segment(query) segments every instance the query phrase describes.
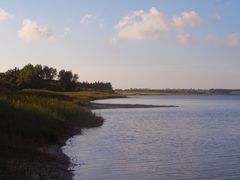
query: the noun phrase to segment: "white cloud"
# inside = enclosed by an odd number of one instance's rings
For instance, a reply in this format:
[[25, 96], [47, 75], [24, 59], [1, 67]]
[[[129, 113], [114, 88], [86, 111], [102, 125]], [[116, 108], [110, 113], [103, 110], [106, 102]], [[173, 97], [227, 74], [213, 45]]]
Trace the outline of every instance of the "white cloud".
[[238, 47], [240, 44], [240, 35], [236, 33], [234, 33], [229, 35], [228, 35], [226, 39], [226, 46], [232, 48]]
[[44, 38], [50, 38], [52, 35], [50, 31], [47, 27], [40, 27], [36, 22], [29, 19], [24, 19], [22, 23], [22, 27], [18, 32], [18, 34], [19, 38], [24, 40], [25, 41], [30, 41], [35, 39]]
[[87, 14], [85, 15], [81, 18], [80, 23], [82, 25], [87, 25], [91, 23], [97, 19], [97, 17], [91, 14]]
[[114, 28], [118, 31], [117, 35], [110, 41], [113, 43], [124, 40], [157, 40], [161, 38], [162, 37], [162, 33], [167, 32], [173, 30], [185, 28], [186, 26], [195, 27], [200, 24], [201, 20], [200, 16], [195, 12], [194, 11], [188, 12], [184, 12], [179, 15], [172, 18], [169, 18], [155, 8], [153, 7], [147, 12], [141, 10], [133, 12], [131, 15], [123, 17]]
[[0, 8], [0, 22], [5, 22], [6, 21], [14, 18], [14, 15], [11, 14], [5, 10]]
[[119, 31], [116, 37], [112, 40], [113, 42], [121, 40], [130, 39], [136, 40], [151, 39], [159, 39], [161, 34], [159, 33], [161, 32], [165, 32], [169, 30], [169, 26], [168, 21], [169, 21], [162, 13], [158, 12], [156, 8], [151, 8], [146, 14], [143, 10], [137, 11], [135, 11], [132, 15], [124, 17], [116, 26], [115, 28]]
[[194, 42], [195, 42], [193, 37], [189, 34], [186, 33], [186, 34], [177, 35], [177, 40], [180, 44], [187, 45], [194, 44]]
[[187, 26], [196, 27], [201, 23], [201, 19], [199, 15], [194, 11], [186, 12], [187, 11], [183, 12], [178, 16], [174, 16], [172, 19], [172, 23], [173, 27], [174, 27], [178, 29], [185, 28]]

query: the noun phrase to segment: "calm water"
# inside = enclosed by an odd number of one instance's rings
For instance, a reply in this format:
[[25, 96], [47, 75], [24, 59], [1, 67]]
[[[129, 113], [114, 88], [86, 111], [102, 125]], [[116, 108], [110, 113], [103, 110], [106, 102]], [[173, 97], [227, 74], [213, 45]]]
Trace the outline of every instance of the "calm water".
[[203, 96], [164, 96], [141, 96], [121, 99], [102, 100], [96, 102], [111, 103], [118, 103], [168, 105], [176, 105], [181, 106], [176, 108], [127, 109], [101, 110], [94, 111], [105, 118], [105, 122], [103, 127], [83, 130], [83, 135], [78, 135], [68, 140], [67, 145], [63, 149], [66, 154], [71, 157], [73, 163], [74, 179], [161, 179], [165, 180], [196, 179], [240, 179], [240, 96], [213, 96], [209, 97]]

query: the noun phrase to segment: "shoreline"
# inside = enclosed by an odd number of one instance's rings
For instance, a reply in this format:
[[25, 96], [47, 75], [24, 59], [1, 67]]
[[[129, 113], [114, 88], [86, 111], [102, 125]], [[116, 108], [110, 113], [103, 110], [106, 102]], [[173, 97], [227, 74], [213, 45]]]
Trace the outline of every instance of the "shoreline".
[[102, 103], [91, 103], [90, 106], [92, 110], [101, 109], [120, 109], [124, 108], [128, 109], [137, 108], [167, 108], [178, 107], [180, 106], [168, 105], [154, 105], [138, 104], [118, 104]]
[[[68, 157], [63, 151], [63, 147], [65, 146], [68, 139], [81, 133], [82, 128], [89, 128], [101, 126], [104, 121], [102, 117], [97, 116], [90, 110], [101, 109], [142, 108], [164, 108], [177, 107], [179, 106], [159, 105], [131, 104], [100, 104], [92, 102], [99, 99], [126, 98], [126, 96], [110, 92], [85, 91], [77, 92], [56, 92], [41, 90], [28, 89], [17, 93], [7, 94], [4, 99], [9, 106], [2, 104], [3, 108], [8, 108], [16, 115], [15, 120], [17, 124], [20, 118], [23, 122], [32, 112], [26, 110], [24, 115], [17, 116], [19, 112], [18, 109], [14, 109], [12, 102], [20, 102], [27, 106], [33, 102], [43, 109], [54, 108], [61, 118], [62, 108], [66, 106], [70, 108], [66, 110], [64, 118], [65, 122], [63, 125], [59, 119], [53, 122], [57, 125], [61, 125], [65, 128], [56, 130], [56, 139], [48, 139], [48, 137], [43, 136], [41, 140], [35, 141], [39, 139], [31, 134], [28, 134], [27, 139], [13, 135], [14, 144], [0, 144], [0, 150], [2, 145], [3, 149], [1, 151], [4, 158], [0, 165], [0, 179], [7, 177], [11, 179], [22, 177], [26, 179], [35, 179], [58, 180], [56, 179], [68, 180], [72, 179], [74, 175], [71, 169], [74, 165], [71, 161], [71, 157]], [[36, 114], [28, 120], [30, 120], [40, 124], [32, 124], [31, 128], [23, 126], [22, 127], [21, 131], [26, 132], [32, 128], [38, 135], [42, 135], [42, 131], [38, 131], [40, 125], [46, 133], [54, 134], [53, 128], [48, 128], [47, 123], [48, 121], [53, 119], [51, 115], [54, 115], [49, 111], [49, 119], [43, 120], [41, 114]], [[23, 97], [30, 101], [21, 101]], [[9, 137], [7, 133], [3, 138], [3, 139]], [[48, 101], [54, 102], [54, 104], [48, 103]], [[37, 113], [39, 109], [33, 109]], [[73, 115], [71, 110], [76, 113]], [[9, 122], [7, 118], [5, 122]], [[10, 117], [7, 114], [6, 117]]]
[[[47, 150], [47, 154], [48, 154], [56, 158], [57, 169], [54, 171], [53, 172], [54, 177], [53, 178], [49, 177], [46, 179], [51, 180], [59, 179], [64, 180], [72, 180], [74, 175], [73, 172], [68, 168], [71, 168], [72, 164], [70, 157], [68, 156], [64, 153], [62, 148], [66, 145], [67, 140], [76, 135], [81, 134], [82, 127], [76, 127], [68, 130], [68, 132], [63, 135], [63, 136], [59, 138], [60, 143], [46, 146]], [[54, 163], [52, 166], [50, 165], [51, 168], [55, 168], [53, 167]], [[45, 148], [44, 146], [43, 148]]]
[[[59, 116], [64, 118], [64, 124], [60, 123], [62, 119], [56, 119], [55, 124], [58, 129], [56, 129], [56, 135], [53, 128], [49, 128], [47, 122], [53, 119], [51, 115], [54, 115], [49, 111], [49, 118], [43, 120], [41, 114], [34, 114], [35, 116], [30, 116], [29, 122], [35, 121], [36, 123], [32, 124], [31, 128], [23, 126], [22, 127], [21, 131], [26, 132], [33, 129], [33, 132], [40, 136], [41, 140], [29, 133], [26, 139], [17, 136], [13, 139], [15, 143], [12, 144], [0, 144], [0, 148], [3, 145], [2, 156], [5, 157], [0, 164], [0, 179], [7, 177], [11, 179], [22, 177], [26, 179], [38, 179], [55, 180], [59, 179], [66, 180], [71, 180], [74, 175], [71, 169], [74, 165], [71, 161], [71, 157], [68, 157], [63, 151], [63, 147], [65, 146], [68, 139], [81, 133], [82, 128], [89, 128], [101, 126], [104, 121], [102, 117], [96, 116], [92, 110], [99, 109], [110, 109], [133, 108], [165, 108], [176, 107], [178, 106], [160, 105], [130, 104], [102, 104], [94, 103], [93, 100], [119, 98], [127, 97], [116, 93], [108, 92], [85, 91], [79, 92], [56, 92], [40, 90], [31, 90], [31, 89], [8, 95], [4, 99], [7, 103], [18, 102], [26, 103], [22, 105], [29, 105], [33, 102], [43, 109], [54, 108]], [[17, 127], [19, 119], [23, 121], [28, 117], [28, 114], [32, 115], [30, 111], [24, 110], [25, 114], [18, 116], [19, 111], [11, 106], [3, 106], [3, 107], [8, 108], [16, 115], [15, 122]], [[56, 139], [48, 139], [49, 136], [42, 136], [44, 132], [55, 135]], [[66, 106], [69, 108], [62, 114], [62, 110]], [[43, 132], [38, 130], [39, 126], [43, 128]], [[28, 98], [29, 102], [21, 101]], [[54, 104], [48, 103], [48, 101], [54, 102]], [[37, 113], [39, 109], [33, 109]], [[8, 137], [8, 134], [2, 138]], [[9, 122], [7, 118], [5, 122]], [[76, 113], [71, 113], [72, 111]]]
[[[61, 179], [66, 180], [72, 180], [73, 176], [73, 172], [68, 168], [71, 168], [71, 162], [72, 164], [70, 157], [69, 157], [64, 153], [62, 149], [66, 144], [67, 140], [76, 135], [81, 134], [81, 130], [84, 129], [80, 127], [69, 131], [70, 132], [64, 135], [66, 136], [61, 137], [62, 144], [57, 145], [53, 146], [55, 145], [48, 146], [49, 151], [47, 152], [49, 153], [58, 158], [58, 159], [63, 171], [58, 171], [58, 174], [62, 174]], [[129, 109], [134, 108], [166, 108], [177, 107], [179, 106], [167, 105], [154, 105], [134, 104], [109, 104], [91, 103], [90, 102], [89, 107], [85, 108], [89, 111], [99, 109], [118, 109], [125, 108]]]
[[[113, 92], [91, 91], [69, 92], [55, 92], [46, 90], [30, 89], [9, 93], [7, 94], [0, 94], [0, 101], [2, 120], [0, 144], [0, 151], [1, 155], [0, 159], [0, 179], [17, 179], [21, 176], [21, 179], [37, 179], [55, 180], [59, 179], [64, 180], [70, 180], [73, 176], [71, 169], [72, 163], [70, 158], [64, 153], [62, 148], [68, 139], [75, 135], [80, 134], [82, 129], [101, 126], [104, 120], [100, 117], [91, 112], [90, 102], [94, 100], [110, 98], [123, 97], [123, 96]], [[14, 127], [10, 126], [14, 123]], [[20, 104], [22, 106], [16, 106]]]

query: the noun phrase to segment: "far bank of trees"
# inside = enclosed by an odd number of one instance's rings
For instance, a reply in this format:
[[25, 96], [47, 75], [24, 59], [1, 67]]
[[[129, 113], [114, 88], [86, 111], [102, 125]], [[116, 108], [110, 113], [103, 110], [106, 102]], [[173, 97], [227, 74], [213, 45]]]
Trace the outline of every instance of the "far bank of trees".
[[17, 89], [31, 88], [42, 89], [46, 89], [58, 91], [74, 91], [84, 89], [105, 90], [112, 91], [113, 89], [111, 83], [95, 82], [96, 83], [81, 82], [83, 83], [77, 82], [79, 78], [77, 74], [72, 73], [72, 71], [65, 70], [63, 69], [58, 72], [56, 68], [45, 66], [38, 64], [37, 65], [27, 64], [22, 69], [16, 68], [7, 70], [5, 73], [0, 73], [0, 86], [4, 86], [8, 88], [11, 87]]
[[240, 89], [139, 89], [133, 88], [135, 89], [116, 89], [117, 92], [126, 93], [132, 93], [136, 94], [140, 93], [141, 94], [147, 93], [148, 94], [161, 94], [178, 95], [239, 95], [240, 93]]
[[81, 90], [82, 89], [95, 89], [105, 91], [109, 90], [113, 90], [113, 88], [110, 82], [105, 83], [101, 82], [87, 83], [89, 82], [80, 82], [77, 84], [77, 88]]

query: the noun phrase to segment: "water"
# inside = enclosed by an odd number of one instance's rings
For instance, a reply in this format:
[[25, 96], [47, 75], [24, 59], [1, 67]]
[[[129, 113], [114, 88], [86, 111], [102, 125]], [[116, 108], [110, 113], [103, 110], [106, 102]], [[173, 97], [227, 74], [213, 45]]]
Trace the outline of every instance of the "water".
[[65, 153], [70, 157], [74, 165], [74, 179], [142, 179], [153, 179], [174, 180], [197, 179], [201, 180], [208, 179], [240, 179], [240, 96], [137, 96], [126, 99], [113, 99], [97, 101], [98, 102], [108, 103], [170, 105], [177, 105], [180, 107], [174, 108], [129, 109], [99, 110], [94, 111], [105, 118], [105, 122], [102, 127], [83, 130], [82, 135], [78, 135], [68, 140], [67, 145], [63, 148]]

